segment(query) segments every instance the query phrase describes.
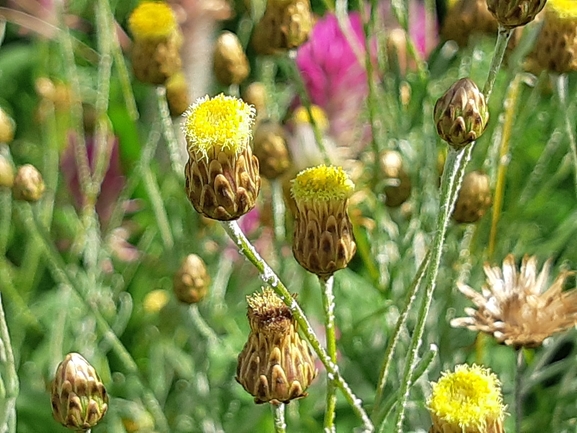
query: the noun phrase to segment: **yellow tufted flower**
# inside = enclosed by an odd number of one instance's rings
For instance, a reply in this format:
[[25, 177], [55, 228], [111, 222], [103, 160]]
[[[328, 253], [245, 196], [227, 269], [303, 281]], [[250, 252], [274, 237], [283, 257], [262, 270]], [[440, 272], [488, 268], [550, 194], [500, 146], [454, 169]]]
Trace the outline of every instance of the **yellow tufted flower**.
[[129, 18], [128, 23], [130, 30], [135, 39], [159, 39], [166, 38], [177, 29], [177, 24], [175, 16], [169, 5], [163, 2], [143, 2], [133, 11]]
[[333, 166], [320, 165], [315, 167], [304, 170], [297, 175], [293, 182], [292, 193], [293, 197], [298, 201], [320, 201], [343, 200], [349, 198], [354, 189], [354, 185], [342, 168]]
[[187, 193], [191, 202], [197, 211], [209, 218], [226, 221], [239, 218], [254, 207], [260, 188], [259, 161], [252, 153], [250, 143], [255, 115], [255, 109], [240, 99], [221, 94], [213, 98], [206, 96], [201, 98], [184, 113], [185, 120], [183, 126], [183, 130], [187, 143], [189, 159], [185, 169]]
[[436, 383], [432, 383], [432, 393], [426, 403], [433, 421], [432, 433], [503, 433], [502, 425], [505, 414], [505, 407], [502, 401], [500, 382], [495, 374], [491, 373], [489, 369], [474, 365], [457, 365], [454, 372], [444, 372], [440, 380]]

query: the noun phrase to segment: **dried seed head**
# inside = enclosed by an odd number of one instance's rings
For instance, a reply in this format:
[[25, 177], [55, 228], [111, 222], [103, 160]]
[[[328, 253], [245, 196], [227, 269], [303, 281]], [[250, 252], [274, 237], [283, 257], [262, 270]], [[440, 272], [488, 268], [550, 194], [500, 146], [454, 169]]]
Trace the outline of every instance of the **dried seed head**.
[[487, 0], [487, 5], [489, 10], [500, 24], [506, 28], [513, 28], [522, 26], [534, 20], [537, 15], [544, 7], [547, 0]]
[[237, 36], [233, 32], [225, 31], [218, 38], [215, 45], [214, 56], [214, 72], [217, 80], [223, 85], [228, 86], [232, 84], [239, 84], [246, 79], [250, 72], [250, 68], [248, 59]]
[[256, 404], [268, 402], [275, 403], [287, 403], [294, 399], [305, 397], [307, 394], [306, 390], [317, 374], [311, 352], [305, 341], [298, 335], [296, 323], [289, 308], [282, 301], [270, 288], [264, 288], [262, 292], [247, 298], [248, 306], [248, 315], [251, 331], [247, 342], [238, 358], [236, 379], [248, 393], [252, 395]]
[[184, 74], [180, 71], [169, 77], [166, 83], [166, 97], [171, 115], [176, 117], [182, 115], [190, 105], [189, 98], [189, 89]]
[[4, 143], [8, 144], [14, 139], [15, 127], [15, 123], [13, 119], [9, 117], [7, 113], [0, 107], [0, 143]]
[[561, 74], [577, 70], [577, 3], [571, 0], [549, 0], [545, 7], [544, 22], [540, 32], [536, 40], [534, 48], [528, 59], [528, 69], [534, 72], [539, 73], [544, 70]]
[[136, 78], [143, 82], [156, 85], [165, 83], [169, 77], [180, 71], [181, 67], [180, 47], [182, 43], [182, 37], [173, 12], [168, 4], [161, 2], [143, 2], [134, 10], [129, 18], [129, 27], [134, 37], [134, 42], [131, 53], [132, 66]]
[[261, 175], [270, 180], [275, 179], [285, 173], [290, 166], [290, 160], [284, 130], [278, 123], [270, 121], [264, 121], [259, 123], [255, 131], [254, 142], [254, 154], [259, 159]]
[[479, 366], [457, 365], [454, 372], [444, 372], [438, 383], [432, 383], [431, 396], [427, 399], [427, 404], [433, 423], [430, 433], [503, 433], [503, 422], [505, 415], [505, 407], [502, 400], [501, 385], [496, 375], [490, 372], [490, 370]]
[[263, 83], [259, 82], [253, 82], [247, 86], [243, 94], [243, 99], [246, 103], [255, 107], [257, 120], [259, 119], [266, 118], [267, 114], [267, 102], [268, 98], [267, 96], [266, 87]]
[[108, 396], [106, 390], [94, 368], [78, 353], [69, 353], [58, 366], [52, 386], [51, 399], [53, 415], [55, 419], [67, 428], [77, 431], [87, 431], [96, 425], [106, 413], [108, 406]]
[[489, 115], [484, 96], [473, 81], [468, 78], [462, 78], [452, 85], [445, 93], [442, 97], [437, 100], [434, 110], [434, 119], [438, 135], [456, 150], [461, 149], [481, 136], [485, 130], [489, 119]]
[[303, 44], [308, 38], [313, 26], [313, 18], [311, 9], [310, 0], [276, 0], [278, 1], [268, 2], [266, 10], [263, 16], [255, 27], [253, 38], [253, 45], [257, 53], [266, 55], [271, 54], [276, 54], [287, 50], [296, 48]]
[[487, 278], [481, 293], [466, 285], [460, 284], [458, 289], [473, 302], [478, 309], [466, 308], [467, 317], [452, 319], [451, 325], [457, 327], [466, 327], [471, 330], [487, 333], [494, 336], [499, 342], [516, 348], [525, 347], [531, 348], [540, 346], [546, 338], [556, 333], [564, 331], [577, 325], [577, 288], [563, 291], [565, 281], [574, 272], [562, 271], [550, 286], [548, 283], [551, 261], [547, 261], [540, 273], [537, 267], [537, 257], [524, 256], [519, 272], [514, 256], [510, 254], [504, 259], [502, 268], [485, 264], [484, 270]]
[[346, 267], [356, 251], [351, 222], [347, 210], [348, 200], [354, 189], [354, 185], [345, 172], [339, 167], [321, 165], [301, 171], [294, 180], [292, 187], [292, 194], [297, 208], [293, 244], [293, 252], [296, 259], [304, 268], [322, 278], [326, 279], [338, 270]]
[[14, 181], [14, 169], [10, 161], [4, 156], [0, 154], [0, 187], [12, 188]]
[[221, 94], [213, 98], [203, 97], [196, 101], [184, 114], [183, 130], [188, 146], [189, 160], [185, 168], [186, 188], [190, 201], [198, 212], [209, 218], [226, 221], [236, 219], [248, 212], [255, 206], [260, 187], [259, 161], [252, 153], [250, 143], [255, 114], [254, 108], [237, 98]]
[[14, 198], [17, 200], [22, 200], [32, 202], [38, 201], [42, 196], [45, 189], [45, 185], [42, 177], [39, 171], [31, 164], [27, 164], [18, 168], [17, 175], [16, 175], [12, 189]]
[[207, 294], [210, 283], [210, 277], [207, 271], [204, 261], [196, 254], [189, 254], [184, 260], [174, 277], [173, 284], [174, 293], [179, 301], [188, 304], [196, 303], [202, 300]]
[[492, 197], [490, 185], [490, 179], [488, 175], [478, 171], [474, 171], [465, 175], [455, 206], [452, 217], [457, 223], [473, 223], [480, 220], [492, 203]]
[[398, 207], [410, 197], [411, 191], [411, 181], [403, 166], [402, 156], [399, 152], [392, 150], [386, 150], [381, 153], [380, 162], [381, 171], [384, 179], [388, 184], [384, 189], [386, 200], [385, 204], [390, 207]]

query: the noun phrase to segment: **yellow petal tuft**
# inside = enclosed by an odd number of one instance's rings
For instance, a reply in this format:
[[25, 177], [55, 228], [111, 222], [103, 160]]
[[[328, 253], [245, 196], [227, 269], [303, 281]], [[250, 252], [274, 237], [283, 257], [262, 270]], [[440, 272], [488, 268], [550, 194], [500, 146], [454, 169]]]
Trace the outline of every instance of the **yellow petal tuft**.
[[169, 5], [163, 2], [144, 2], [135, 8], [129, 18], [129, 27], [132, 34], [136, 39], [159, 39], [167, 37], [177, 28], [177, 23], [173, 12]]
[[292, 188], [292, 195], [296, 201], [320, 201], [343, 200], [349, 198], [354, 189], [354, 184], [341, 167], [320, 165], [316, 167], [311, 168], [301, 171], [293, 181]]

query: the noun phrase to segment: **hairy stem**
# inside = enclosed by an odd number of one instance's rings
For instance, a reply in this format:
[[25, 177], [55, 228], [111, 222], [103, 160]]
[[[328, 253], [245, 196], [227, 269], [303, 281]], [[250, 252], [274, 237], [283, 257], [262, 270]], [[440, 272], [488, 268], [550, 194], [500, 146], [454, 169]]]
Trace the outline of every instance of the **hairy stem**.
[[[327, 279], [319, 278], [322, 290], [322, 301], [324, 312], [326, 340], [326, 344], [327, 352], [332, 362], [336, 365], [336, 351], [335, 316], [334, 317], [335, 303], [333, 289], [334, 281], [334, 277], [331, 276]], [[330, 374], [328, 374], [327, 381], [326, 405], [324, 423], [324, 433], [336, 432], [334, 424], [337, 398], [336, 393], [336, 388]]]
[[271, 407], [273, 414], [275, 433], [286, 433], [285, 410], [285, 403], [277, 403], [279, 404], [271, 403]]

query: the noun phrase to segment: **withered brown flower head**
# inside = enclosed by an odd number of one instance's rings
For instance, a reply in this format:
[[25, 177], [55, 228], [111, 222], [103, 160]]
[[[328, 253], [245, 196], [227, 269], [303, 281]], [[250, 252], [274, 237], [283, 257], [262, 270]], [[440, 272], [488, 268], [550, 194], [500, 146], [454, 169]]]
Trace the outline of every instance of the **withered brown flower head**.
[[256, 404], [269, 402], [274, 403], [287, 403], [294, 399], [305, 397], [307, 394], [306, 390], [317, 374], [312, 355], [306, 341], [302, 340], [297, 332], [297, 326], [290, 310], [283, 302], [270, 288], [266, 288], [261, 292], [247, 298], [248, 306], [248, 317], [251, 329], [248, 340], [238, 358], [236, 379], [248, 393], [252, 395]]
[[550, 260], [545, 263], [540, 273], [537, 269], [537, 257], [524, 256], [519, 272], [512, 254], [505, 258], [502, 268], [486, 264], [484, 268], [488, 280], [480, 293], [465, 285], [459, 285], [459, 290], [474, 302], [478, 309], [466, 308], [467, 317], [452, 320], [451, 325], [455, 327], [466, 327], [472, 330], [490, 333], [501, 343], [515, 347], [536, 347], [541, 345], [544, 339], [555, 333], [563, 331], [577, 324], [577, 288], [563, 292], [564, 281], [574, 272], [562, 271], [549, 287], [547, 283], [551, 264]]

